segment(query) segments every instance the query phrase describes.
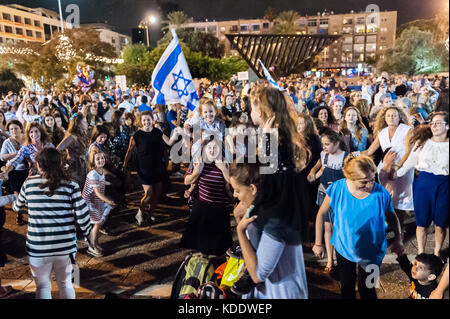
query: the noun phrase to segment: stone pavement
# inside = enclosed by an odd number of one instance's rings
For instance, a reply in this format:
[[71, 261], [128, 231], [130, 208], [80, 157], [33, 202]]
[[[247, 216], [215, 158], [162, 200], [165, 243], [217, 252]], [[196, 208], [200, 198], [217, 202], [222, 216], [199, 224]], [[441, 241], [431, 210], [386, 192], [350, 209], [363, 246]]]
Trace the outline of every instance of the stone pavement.
[[[109, 237], [101, 234], [100, 243], [105, 250], [105, 257], [95, 258], [87, 254], [87, 244], [83, 241], [78, 241], [79, 250], [76, 258], [79, 271], [75, 273], [75, 278], [80, 278], [75, 287], [77, 299], [102, 299], [111, 294], [120, 298], [140, 299], [147, 298], [169, 298], [171, 285], [178, 267], [189, 251], [177, 247], [190, 213], [183, 195], [185, 187], [180, 178], [172, 179], [174, 193], [165, 199], [157, 208], [155, 214], [158, 223], [150, 227], [138, 227], [135, 223], [134, 218], [142, 192], [138, 191], [127, 195], [127, 207], [111, 215], [108, 225], [112, 233]], [[0, 271], [1, 285], [11, 285], [16, 290], [6, 299], [34, 299], [35, 284], [32, 278], [24, 249], [25, 245], [26, 226], [16, 226], [15, 221], [16, 216], [7, 205], [7, 218], [3, 240], [8, 256], [7, 265]], [[325, 264], [324, 260], [319, 261], [313, 256], [310, 243], [304, 245], [306, 267], [310, 299], [339, 299], [339, 283], [334, 276], [324, 274], [322, 270]], [[379, 299], [406, 299], [409, 285], [407, 277], [400, 269], [393, 254], [389, 251], [382, 264], [380, 284], [377, 292]], [[406, 245], [406, 252], [412, 260], [416, 253], [417, 245], [414, 233], [414, 221], [411, 217], [407, 228]], [[428, 236], [427, 252], [433, 252], [434, 234]], [[443, 254], [448, 257], [448, 235]], [[53, 296], [58, 298], [57, 287], [54, 283]], [[230, 216], [233, 226], [235, 219]]]

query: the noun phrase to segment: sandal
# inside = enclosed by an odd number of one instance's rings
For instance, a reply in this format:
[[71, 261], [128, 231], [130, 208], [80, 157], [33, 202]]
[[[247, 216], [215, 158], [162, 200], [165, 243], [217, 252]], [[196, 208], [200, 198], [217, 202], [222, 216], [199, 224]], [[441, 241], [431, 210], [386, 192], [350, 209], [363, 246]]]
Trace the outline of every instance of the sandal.
[[325, 272], [323, 273], [329, 274], [335, 270], [336, 266], [334, 265], [330, 266], [326, 266], [323, 271]]

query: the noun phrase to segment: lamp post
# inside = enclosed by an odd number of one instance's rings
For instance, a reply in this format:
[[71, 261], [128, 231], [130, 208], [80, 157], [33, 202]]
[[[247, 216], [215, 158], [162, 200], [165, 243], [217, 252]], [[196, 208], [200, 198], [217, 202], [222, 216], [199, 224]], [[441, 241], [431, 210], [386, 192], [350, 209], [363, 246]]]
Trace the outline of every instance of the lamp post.
[[150, 25], [154, 24], [156, 22], [156, 18], [154, 16], [150, 16], [147, 21], [146, 19], [145, 22], [146, 35], [147, 41], [147, 46], [150, 47], [150, 37], [149, 33]]
[[64, 33], [64, 29], [63, 18], [62, 13], [61, 0], [58, 0], [59, 12], [60, 18], [61, 28], [61, 32]]

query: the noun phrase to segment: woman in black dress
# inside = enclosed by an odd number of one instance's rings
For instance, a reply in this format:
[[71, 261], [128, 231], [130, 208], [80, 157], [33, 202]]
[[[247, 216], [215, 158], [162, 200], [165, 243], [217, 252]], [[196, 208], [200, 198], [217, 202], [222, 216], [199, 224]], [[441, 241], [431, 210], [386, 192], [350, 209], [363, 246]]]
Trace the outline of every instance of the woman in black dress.
[[161, 130], [154, 128], [152, 114], [148, 111], [141, 112], [141, 120], [140, 127], [136, 133], [131, 137], [127, 153], [124, 160], [123, 169], [125, 172], [128, 161], [134, 148], [137, 147], [138, 161], [138, 175], [141, 181], [144, 190], [144, 194], [141, 200], [139, 211], [135, 217], [139, 226], [144, 222], [143, 214], [149, 214], [150, 222], [156, 220], [151, 215], [154, 208], [161, 196], [162, 191], [163, 169], [163, 163], [164, 143], [170, 146], [174, 144], [180, 130], [176, 130], [175, 134], [170, 138], [163, 134]]

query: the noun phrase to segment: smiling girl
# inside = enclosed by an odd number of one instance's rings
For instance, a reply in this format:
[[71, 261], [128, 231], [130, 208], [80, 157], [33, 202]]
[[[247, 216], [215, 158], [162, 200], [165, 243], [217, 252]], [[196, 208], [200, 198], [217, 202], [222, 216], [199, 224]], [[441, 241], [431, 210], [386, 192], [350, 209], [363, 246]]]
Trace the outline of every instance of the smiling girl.
[[171, 146], [176, 142], [179, 130], [170, 138], [163, 134], [161, 130], [153, 127], [154, 123], [151, 111], [145, 111], [140, 114], [141, 126], [135, 134], [131, 137], [128, 149], [126, 153], [123, 165], [123, 170], [126, 171], [128, 161], [134, 148], [137, 148], [138, 160], [138, 175], [141, 181], [144, 190], [144, 194], [140, 202], [140, 207], [135, 217], [138, 225], [142, 225], [144, 218], [143, 214], [148, 214], [150, 224], [155, 218], [151, 215], [162, 194], [163, 166], [164, 143]]

